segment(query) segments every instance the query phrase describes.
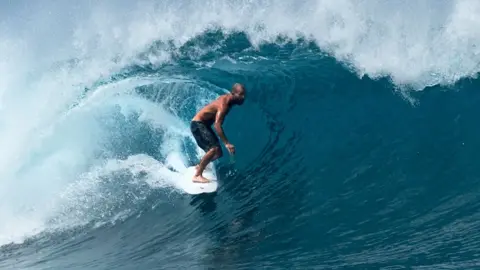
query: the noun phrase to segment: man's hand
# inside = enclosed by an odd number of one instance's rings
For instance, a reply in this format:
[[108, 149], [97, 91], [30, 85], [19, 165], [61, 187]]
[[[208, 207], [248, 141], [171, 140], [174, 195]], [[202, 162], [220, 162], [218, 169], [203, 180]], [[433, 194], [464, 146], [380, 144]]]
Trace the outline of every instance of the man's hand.
[[225, 144], [225, 146], [230, 153], [231, 154], [235, 154], [235, 149], [234, 145], [233, 145], [229, 143]]

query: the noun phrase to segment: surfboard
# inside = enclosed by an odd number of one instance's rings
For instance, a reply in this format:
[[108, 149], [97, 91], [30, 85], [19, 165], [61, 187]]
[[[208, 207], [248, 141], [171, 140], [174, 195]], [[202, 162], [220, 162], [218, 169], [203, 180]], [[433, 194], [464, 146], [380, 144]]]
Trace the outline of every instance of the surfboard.
[[211, 181], [208, 183], [196, 183], [192, 181], [192, 179], [195, 173], [195, 165], [187, 168], [181, 176], [179, 182], [177, 183], [179, 187], [187, 193], [192, 194], [211, 193], [217, 191], [218, 185], [216, 174], [211, 166], [207, 166], [203, 173], [204, 177]]

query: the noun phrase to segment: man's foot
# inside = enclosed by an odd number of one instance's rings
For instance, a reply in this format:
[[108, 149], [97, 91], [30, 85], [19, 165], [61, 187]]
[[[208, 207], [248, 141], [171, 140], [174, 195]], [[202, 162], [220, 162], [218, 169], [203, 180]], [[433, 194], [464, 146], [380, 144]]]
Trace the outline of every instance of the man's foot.
[[192, 180], [193, 182], [198, 183], [208, 183], [211, 181], [201, 175], [198, 176], [194, 176]]

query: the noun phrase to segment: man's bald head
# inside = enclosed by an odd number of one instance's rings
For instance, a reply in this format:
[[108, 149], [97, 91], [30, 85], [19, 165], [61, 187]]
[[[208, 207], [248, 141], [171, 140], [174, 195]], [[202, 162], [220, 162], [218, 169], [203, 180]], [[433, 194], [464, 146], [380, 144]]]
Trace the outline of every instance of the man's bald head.
[[232, 87], [231, 91], [233, 95], [234, 94], [240, 94], [240, 95], [245, 93], [245, 89], [243, 85], [239, 83], [235, 83]]
[[232, 86], [231, 93], [234, 97], [235, 103], [239, 105], [243, 104], [245, 97], [245, 92], [246, 92], [245, 88], [242, 84], [238, 83], [236, 83]]

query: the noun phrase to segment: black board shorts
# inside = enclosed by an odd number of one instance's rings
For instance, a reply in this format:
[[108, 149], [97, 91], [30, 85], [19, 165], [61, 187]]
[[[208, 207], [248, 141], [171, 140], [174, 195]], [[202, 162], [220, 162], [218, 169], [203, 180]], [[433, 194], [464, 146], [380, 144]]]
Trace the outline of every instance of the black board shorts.
[[190, 127], [192, 133], [199, 147], [203, 149], [207, 153], [211, 148], [216, 147], [220, 147], [219, 141], [217, 137], [213, 131], [210, 125], [206, 125], [205, 123], [198, 121], [192, 121]]

